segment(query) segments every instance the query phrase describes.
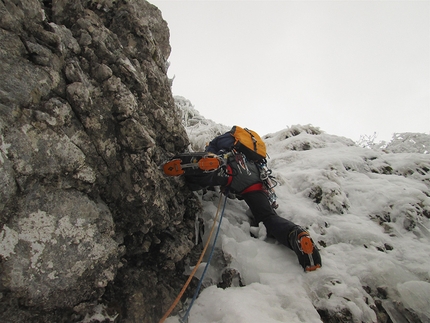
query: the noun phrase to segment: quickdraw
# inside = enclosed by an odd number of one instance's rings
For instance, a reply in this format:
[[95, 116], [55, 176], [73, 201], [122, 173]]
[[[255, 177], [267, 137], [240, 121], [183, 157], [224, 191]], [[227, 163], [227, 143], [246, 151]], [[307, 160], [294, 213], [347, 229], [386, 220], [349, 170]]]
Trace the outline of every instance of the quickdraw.
[[251, 176], [251, 172], [250, 172], [246, 162], [246, 157], [241, 153], [234, 151], [235, 160], [239, 167], [238, 169], [241, 174], [243, 169], [249, 177], [250, 174]]
[[277, 196], [274, 189], [278, 184], [277, 182], [271, 174], [272, 174], [272, 170], [268, 169], [267, 165], [265, 162], [261, 162], [257, 164], [260, 170], [260, 178], [262, 181], [268, 197], [269, 201], [274, 209], [278, 208], [279, 205], [277, 204], [276, 199], [277, 201]]

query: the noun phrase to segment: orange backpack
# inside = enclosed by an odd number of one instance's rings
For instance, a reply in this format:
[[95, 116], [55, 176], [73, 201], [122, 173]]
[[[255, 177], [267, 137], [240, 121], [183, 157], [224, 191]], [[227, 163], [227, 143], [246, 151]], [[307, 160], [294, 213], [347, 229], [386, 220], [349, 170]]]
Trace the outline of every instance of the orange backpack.
[[258, 161], [262, 160], [266, 158], [266, 146], [264, 142], [258, 134], [254, 131], [250, 130], [246, 128], [242, 128], [238, 126], [233, 126], [230, 132], [235, 139], [234, 148], [239, 151], [243, 153], [249, 160]]

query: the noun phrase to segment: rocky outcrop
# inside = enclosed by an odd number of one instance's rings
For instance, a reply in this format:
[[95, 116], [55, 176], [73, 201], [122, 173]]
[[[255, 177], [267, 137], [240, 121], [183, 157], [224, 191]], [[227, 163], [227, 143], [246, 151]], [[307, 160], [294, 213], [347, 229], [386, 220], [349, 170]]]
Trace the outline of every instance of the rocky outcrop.
[[184, 279], [181, 269], [183, 259], [193, 249], [194, 219], [199, 206], [180, 181], [163, 177], [158, 168], [159, 164], [174, 152], [181, 151], [188, 145], [188, 139], [175, 107], [166, 73], [170, 51], [168, 27], [157, 8], [144, 0], [124, 1], [3, 0], [0, 4], [0, 190], [0, 322], [79, 322], [101, 308], [111, 317], [122, 322], [152, 322], [160, 318], [180, 288]]

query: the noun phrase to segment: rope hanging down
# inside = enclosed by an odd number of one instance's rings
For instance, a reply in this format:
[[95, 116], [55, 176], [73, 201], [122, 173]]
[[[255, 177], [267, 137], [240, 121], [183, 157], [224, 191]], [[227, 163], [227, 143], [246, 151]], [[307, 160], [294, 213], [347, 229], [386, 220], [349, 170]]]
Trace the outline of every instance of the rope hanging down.
[[199, 281], [198, 285], [191, 302], [185, 315], [181, 318], [181, 322], [185, 322], [184, 323], [188, 322], [188, 318], [189, 314], [194, 302], [196, 299], [202, 284], [203, 280], [203, 279], [210, 264], [215, 248], [216, 242], [218, 237], [225, 208], [226, 205], [228, 192], [225, 192], [226, 196], [225, 197], [223, 208], [222, 210], [220, 219], [217, 230], [209, 257], [201, 277]]
[[[216, 222], [218, 218], [220, 208], [222, 199], [220, 197], [216, 214], [213, 225], [209, 234], [208, 239], [205, 245], [201, 255], [194, 268], [180, 292], [170, 307], [164, 315], [160, 320], [159, 323], [163, 323], [171, 313], [179, 302], [184, 293], [186, 289], [189, 285], [197, 270], [202, 261], [208, 247], [213, 233], [215, 228]], [[187, 311], [187, 312], [182, 320], [187, 320], [188, 315], [193, 303], [200, 288], [204, 275], [209, 264], [211, 259], [216, 241], [219, 231], [226, 204], [227, 198], [227, 193], [226, 195], [223, 208], [217, 231], [209, 258], [204, 271], [200, 280], [199, 285], [195, 293], [192, 301]]]

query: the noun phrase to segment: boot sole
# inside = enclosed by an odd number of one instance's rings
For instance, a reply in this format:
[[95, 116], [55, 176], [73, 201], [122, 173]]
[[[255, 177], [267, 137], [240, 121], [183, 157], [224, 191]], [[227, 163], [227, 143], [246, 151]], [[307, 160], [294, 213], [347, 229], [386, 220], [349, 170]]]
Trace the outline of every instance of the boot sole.
[[314, 249], [312, 241], [309, 236], [307, 232], [301, 232], [297, 237], [300, 243], [301, 251], [305, 252], [304, 253], [309, 255], [313, 253], [313, 249]]
[[220, 161], [218, 158], [214, 157], [206, 157], [199, 160], [198, 163], [199, 168], [206, 171], [210, 171], [218, 169], [220, 166]]
[[184, 172], [184, 171], [181, 166], [181, 160], [179, 159], [175, 159], [163, 165], [163, 171], [166, 175], [171, 176], [178, 176], [183, 174]]
[[305, 269], [306, 272], [314, 271], [318, 269], [319, 268], [321, 268], [321, 265], [318, 264], [314, 266], [307, 266]]
[[298, 236], [299, 245], [303, 253], [307, 254], [312, 265], [308, 266], [306, 266], [305, 271], [307, 272], [314, 271], [321, 267], [321, 265], [319, 264], [314, 265], [314, 261], [313, 257], [314, 247], [313, 243], [307, 232], [301, 232]]
[[216, 157], [204, 157], [197, 161], [192, 161], [189, 163], [183, 164], [181, 159], [174, 159], [168, 162], [163, 165], [163, 171], [166, 175], [171, 176], [179, 176], [185, 173], [184, 169], [189, 168], [198, 168], [206, 172], [214, 171], [214, 170], [218, 169], [221, 165], [220, 159]]

